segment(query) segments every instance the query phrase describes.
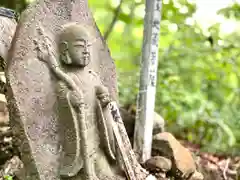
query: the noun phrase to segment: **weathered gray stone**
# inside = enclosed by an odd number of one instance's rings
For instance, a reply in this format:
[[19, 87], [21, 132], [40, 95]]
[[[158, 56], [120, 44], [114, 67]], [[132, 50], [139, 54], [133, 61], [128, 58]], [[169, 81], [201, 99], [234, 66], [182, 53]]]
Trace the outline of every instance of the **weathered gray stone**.
[[[117, 100], [116, 76], [115, 67], [108, 50], [96, 26], [87, 4], [87, 0], [78, 0], [74, 1], [64, 0], [40, 0], [31, 4], [21, 15], [19, 24], [17, 28], [8, 59], [6, 74], [8, 87], [7, 98], [9, 106], [10, 120], [15, 137], [14, 144], [18, 146], [26, 171], [25, 180], [57, 180], [61, 179], [59, 173], [62, 157], [61, 138], [60, 129], [71, 130], [74, 124], [70, 121], [63, 124], [58, 120], [57, 101], [57, 94], [55, 93], [56, 83], [56, 78], [49, 72], [51, 71], [44, 62], [40, 61], [37, 57], [37, 51], [34, 41], [39, 39], [39, 35], [37, 31], [37, 27], [42, 27], [46, 36], [50, 43], [51, 50], [57, 59], [58, 53], [56, 39], [61, 31], [64, 24], [72, 22], [78, 22], [93, 27], [96, 40], [93, 45], [92, 60], [88, 67], [99, 75], [104, 85], [108, 88], [113, 99]], [[98, 170], [103, 177], [109, 172], [111, 167], [102, 152], [97, 156], [99, 167], [106, 167]], [[79, 180], [83, 179], [81, 172], [78, 176], [71, 178], [64, 178], [66, 179]], [[74, 143], [73, 148], [76, 148]]]
[[[58, 98], [57, 102], [59, 111], [58, 114], [60, 123], [65, 125], [73, 123], [74, 127], [64, 126], [61, 131], [63, 142], [61, 143], [64, 154], [63, 153], [62, 165], [60, 169], [60, 175], [64, 177], [75, 177], [82, 169], [83, 179], [98, 179], [97, 177], [102, 175], [97, 168], [99, 165], [99, 156], [106, 156], [107, 155], [115, 161], [115, 156], [112, 150], [115, 146], [115, 143], [109, 140], [114, 138], [112, 134], [111, 117], [106, 117], [102, 112], [98, 114], [96, 113], [96, 109], [102, 109], [96, 102], [98, 96], [100, 99], [104, 108], [109, 103], [110, 99], [107, 88], [103, 86], [99, 77], [95, 72], [91, 70], [88, 66], [91, 61], [92, 54], [91, 52], [93, 43], [95, 38], [92, 33], [91, 27], [82, 24], [74, 23], [69, 23], [64, 25], [64, 27], [58, 38], [59, 54], [58, 60], [56, 59], [51, 51], [51, 48], [47, 46], [49, 42], [44, 36], [35, 42], [38, 50], [38, 58], [42, 61], [46, 63], [51, 71], [53, 76], [57, 77], [57, 86], [56, 91]], [[104, 179], [115, 178], [114, 174], [109, 169]], [[113, 165], [107, 164], [109, 163], [106, 158], [105, 167], [102, 160], [100, 168], [106, 169]], [[38, 27], [39, 34], [45, 34], [42, 28]], [[100, 145], [100, 140], [102, 145], [107, 145], [101, 148]], [[107, 150], [102, 154], [104, 149]], [[104, 137], [100, 135], [104, 133]], [[77, 140], [73, 140], [75, 136]], [[103, 123], [97, 123], [101, 121]]]

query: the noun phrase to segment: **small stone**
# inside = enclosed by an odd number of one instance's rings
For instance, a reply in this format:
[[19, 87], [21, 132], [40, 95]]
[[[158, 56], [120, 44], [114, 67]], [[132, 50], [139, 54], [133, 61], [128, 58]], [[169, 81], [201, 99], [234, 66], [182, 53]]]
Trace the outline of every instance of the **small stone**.
[[154, 176], [150, 174], [150, 176], [149, 174], [146, 178], [146, 180], [156, 180], [158, 179]]
[[0, 81], [3, 81], [1, 82], [6, 83], [6, 79], [5, 74], [4, 72], [0, 72]]
[[7, 110], [7, 103], [6, 98], [4, 94], [0, 94], [0, 112], [6, 112]]
[[153, 135], [160, 133], [165, 131], [165, 121], [161, 115], [155, 112], [154, 113], [154, 122], [153, 131]]
[[190, 177], [195, 171], [196, 170], [196, 166], [193, 158], [192, 155], [189, 150], [182, 146], [172, 134], [167, 132], [163, 132], [158, 134], [153, 137], [153, 141], [152, 146], [153, 152], [156, 152], [157, 155], [166, 157], [167, 158], [172, 160], [172, 167], [171, 171], [174, 177], [178, 179], [182, 179]]
[[155, 176], [159, 178], [166, 178], [166, 174], [165, 173], [159, 172], [160, 173], [156, 173]]
[[22, 161], [16, 156], [13, 157], [4, 164], [3, 169], [3, 175], [9, 175], [14, 176], [18, 174], [19, 174], [19, 173], [23, 168], [24, 167]]
[[167, 171], [171, 170], [172, 164], [171, 160], [168, 159], [164, 157], [160, 156], [156, 156], [151, 158], [145, 162], [145, 167], [150, 171], [155, 171], [159, 170], [163, 172], [167, 172]]
[[204, 178], [204, 176], [202, 175], [203, 174], [197, 171], [196, 170], [192, 176], [191, 176], [190, 180], [203, 180]]

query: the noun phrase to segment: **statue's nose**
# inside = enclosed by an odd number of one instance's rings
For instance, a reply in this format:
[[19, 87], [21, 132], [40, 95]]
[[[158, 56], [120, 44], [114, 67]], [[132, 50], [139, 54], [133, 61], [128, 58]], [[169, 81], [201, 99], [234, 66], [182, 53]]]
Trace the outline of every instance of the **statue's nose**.
[[88, 51], [84, 51], [83, 54], [83, 56], [89, 56], [89, 52]]

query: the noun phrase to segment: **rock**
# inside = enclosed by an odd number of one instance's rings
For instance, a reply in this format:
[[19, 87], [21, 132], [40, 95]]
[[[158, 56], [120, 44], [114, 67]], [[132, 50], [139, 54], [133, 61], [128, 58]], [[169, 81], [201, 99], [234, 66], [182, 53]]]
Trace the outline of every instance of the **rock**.
[[7, 107], [7, 102], [5, 96], [6, 95], [0, 94], [0, 126], [1, 128], [7, 126], [8, 126], [9, 122], [8, 112]]
[[[122, 117], [124, 124], [126, 128], [126, 130], [131, 141], [134, 135], [135, 118], [135, 111], [134, 113], [130, 113], [129, 111], [122, 107], [121, 109], [120, 107], [120, 113]], [[158, 113], [154, 112], [154, 120], [153, 131], [153, 135], [163, 132], [164, 132], [164, 128], [165, 122], [163, 118]]]
[[6, 113], [7, 111], [7, 102], [4, 94], [0, 94], [0, 112]]
[[4, 128], [9, 125], [9, 121], [8, 112], [0, 112], [0, 127], [3, 128]]
[[6, 79], [5, 74], [4, 72], [0, 72], [0, 81], [4, 83], [6, 83]]
[[197, 171], [196, 170], [189, 180], [203, 180], [204, 178], [202, 174], [203, 173], [201, 173]]
[[153, 131], [153, 135], [156, 135], [157, 134], [165, 131], [165, 121], [161, 115], [156, 112], [154, 112], [154, 120]]
[[153, 142], [152, 146], [153, 154], [154, 154], [165, 157], [172, 160], [172, 166], [171, 173], [175, 178], [184, 180], [189, 178], [195, 171], [196, 170], [196, 166], [193, 158], [190, 151], [182, 146], [175, 138], [173, 135], [167, 132], [163, 132], [158, 134], [153, 137]]
[[2, 75], [1, 73], [0, 78], [0, 94], [5, 94], [7, 90], [6, 86], [6, 82], [5, 75]]
[[121, 107], [119, 110], [120, 110], [120, 113], [124, 123], [124, 125], [126, 129], [127, 133], [129, 137], [129, 138], [133, 138], [134, 134], [135, 117], [135, 116], [130, 113], [124, 108]]
[[166, 172], [170, 171], [172, 167], [172, 163], [171, 160], [168, 159], [164, 157], [160, 156], [156, 156], [154, 157], [153, 157], [148, 160], [144, 163], [144, 167], [149, 171], [151, 172], [155, 171], [159, 171]]
[[12, 177], [16, 176], [20, 179], [23, 180], [19, 177], [21, 177], [21, 173], [24, 167], [22, 161], [16, 156], [13, 157], [4, 164], [3, 168], [0, 172], [1, 177], [8, 176], [12, 176]]

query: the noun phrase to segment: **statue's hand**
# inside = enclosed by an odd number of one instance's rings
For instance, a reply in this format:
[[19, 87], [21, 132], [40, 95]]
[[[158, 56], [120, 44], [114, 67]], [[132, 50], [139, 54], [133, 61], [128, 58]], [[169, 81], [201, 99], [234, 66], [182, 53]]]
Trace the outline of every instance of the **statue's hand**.
[[70, 101], [72, 104], [74, 108], [78, 108], [84, 104], [84, 98], [82, 93], [78, 93], [77, 91], [70, 91], [69, 94]]
[[39, 41], [41, 42], [39, 42], [35, 40], [34, 39], [34, 43], [36, 47], [35, 48], [37, 52], [37, 58], [41, 61], [42, 61], [48, 64], [48, 66], [52, 69], [57, 69], [55, 68], [59, 67], [58, 63], [55, 57], [54, 58], [54, 54], [50, 51], [50, 49], [46, 43]]
[[96, 91], [97, 98], [98, 98], [100, 102], [103, 107], [107, 106], [108, 103], [111, 102], [110, 96], [108, 90], [105, 86], [97, 86], [95, 87]]
[[100, 102], [103, 107], [106, 107], [108, 104], [109, 103], [111, 102], [110, 97], [107, 95], [101, 95], [103, 96], [99, 96], [99, 98]]
[[49, 57], [50, 55], [49, 50], [46, 44], [45, 44], [40, 41], [40, 42], [36, 40], [33, 40], [33, 41], [35, 45], [35, 49], [37, 52], [37, 56], [39, 60], [46, 62], [48, 62]]

